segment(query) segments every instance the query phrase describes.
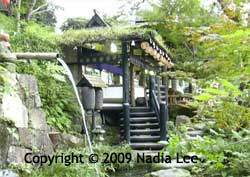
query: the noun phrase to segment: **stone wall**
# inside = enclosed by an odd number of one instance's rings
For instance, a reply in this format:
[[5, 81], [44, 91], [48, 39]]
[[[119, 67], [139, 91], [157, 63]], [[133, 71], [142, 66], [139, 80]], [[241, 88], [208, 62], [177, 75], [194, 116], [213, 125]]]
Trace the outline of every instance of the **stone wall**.
[[39, 94], [37, 79], [33, 76], [29, 75], [17, 74], [15, 71], [15, 65], [16, 57], [0, 42], [0, 169], [6, 167], [12, 163], [21, 164], [25, 163], [24, 158], [25, 154], [29, 152], [47, 155], [52, 155], [58, 148], [63, 149], [73, 148], [75, 147], [84, 146], [84, 139], [70, 135], [62, 134], [56, 131], [47, 124], [46, 119], [46, 115], [42, 108], [42, 103]]
[[27, 152], [36, 151], [39, 153], [48, 155], [52, 154], [54, 150], [53, 145], [49, 137], [50, 128], [47, 124], [45, 114], [41, 107], [42, 106], [41, 101], [38, 90], [37, 81], [34, 76], [26, 75], [21, 75], [14, 73], [10, 73], [7, 69], [0, 72], [2, 79], [6, 81], [0, 86], [10, 89], [1, 93], [0, 102], [0, 135], [1, 143], [0, 152], [1, 166], [5, 166], [11, 163], [24, 163], [24, 157]]

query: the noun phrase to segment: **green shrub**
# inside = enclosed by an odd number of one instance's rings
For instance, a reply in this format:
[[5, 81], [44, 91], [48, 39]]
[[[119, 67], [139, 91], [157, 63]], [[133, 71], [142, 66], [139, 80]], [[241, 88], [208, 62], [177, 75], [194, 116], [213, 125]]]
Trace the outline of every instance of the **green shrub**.
[[57, 52], [60, 50], [59, 49], [54, 39], [55, 39], [55, 34], [53, 30], [51, 28], [42, 26], [33, 22], [28, 22], [30, 23], [23, 23], [22, 27], [23, 31], [20, 32], [22, 33], [18, 33], [15, 35], [11, 36], [10, 40], [11, 44], [12, 50], [16, 52]]
[[72, 88], [65, 75], [64, 69], [60, 66], [55, 63], [50, 62], [38, 61], [34, 61], [30, 63], [17, 63], [17, 72], [20, 73], [35, 75], [34, 76], [38, 79], [39, 93], [41, 97], [43, 108], [46, 113], [47, 122], [53, 127], [63, 132], [68, 132], [72, 130], [72, 119], [75, 117], [79, 117], [79, 106], [75, 100], [75, 96]]

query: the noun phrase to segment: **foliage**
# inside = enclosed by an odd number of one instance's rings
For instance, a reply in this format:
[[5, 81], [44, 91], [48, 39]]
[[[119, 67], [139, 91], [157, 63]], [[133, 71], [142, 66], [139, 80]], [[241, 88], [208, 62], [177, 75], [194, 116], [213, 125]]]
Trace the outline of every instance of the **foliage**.
[[[248, 45], [249, 39], [249, 30], [245, 29], [240, 29], [228, 34], [222, 35], [220, 40], [212, 40], [208, 41], [200, 46], [200, 50], [197, 54], [200, 59], [201, 57], [203, 61], [202, 65], [196, 72], [199, 77], [203, 77], [205, 76], [210, 77], [219, 76], [225, 78], [229, 78], [233, 77], [237, 79], [238, 78], [244, 78], [249, 77], [249, 49]], [[225, 65], [227, 67], [221, 67]]]
[[5, 15], [0, 13], [0, 25], [1, 23], [0, 31], [1, 29], [5, 31], [3, 32], [9, 33], [13, 32], [15, 29], [15, 19], [13, 18], [8, 17]]
[[43, 108], [46, 113], [47, 122], [52, 126], [63, 132], [67, 132], [72, 131], [72, 119], [79, 116], [79, 109], [74, 97], [73, 90], [70, 85], [67, 81], [63, 68], [59, 66], [55, 63], [45, 62], [38, 62], [34, 61], [30, 63], [18, 63], [17, 72], [22, 73], [35, 75], [34, 76], [38, 79], [39, 91], [42, 100]]
[[203, 177], [212, 176], [210, 177], [225, 176], [232, 176], [237, 177], [246, 176], [250, 175], [250, 171], [249, 167], [250, 161], [249, 162], [250, 152], [250, 144], [249, 146], [250, 138], [249, 130], [244, 129], [239, 132], [231, 131], [226, 134], [232, 139], [225, 139], [225, 133], [222, 129], [214, 131], [217, 127], [216, 125], [212, 126], [208, 124], [207, 125], [211, 131], [212, 130], [217, 134], [212, 134], [210, 133], [204, 137], [201, 137], [197, 139], [190, 140], [186, 138], [185, 133], [172, 132], [170, 141], [166, 147], [166, 149], [173, 158], [178, 152], [180, 156], [186, 155], [189, 152], [195, 153], [197, 155], [201, 157], [201, 162], [197, 165], [191, 169], [192, 176]]
[[53, 31], [50, 28], [41, 26], [33, 22], [28, 22], [30, 23], [23, 23], [22, 25], [22, 29], [21, 33], [19, 33], [13, 36], [11, 36], [10, 41], [12, 45], [12, 50], [16, 52], [58, 52], [59, 48], [55, 42], [55, 35]]
[[85, 18], [79, 17], [75, 18], [69, 18], [62, 24], [61, 29], [62, 31], [73, 30], [77, 30], [81, 29], [86, 28], [86, 26], [89, 20]]
[[[94, 28], [92, 29], [72, 30], [67, 31], [62, 35], [58, 38], [58, 43], [62, 45], [70, 46], [83, 45], [84, 43], [103, 42], [115, 40], [130, 39], [132, 40], [136, 38], [141, 38], [147, 40], [149, 40], [150, 35], [153, 35], [160, 44], [163, 44], [163, 42], [159, 35], [153, 30], [145, 28], [136, 27], [132, 28], [117, 27], [113, 27], [111, 28], [104, 28], [98, 29]], [[167, 47], [166, 50], [168, 50]]]
[[14, 52], [59, 52], [60, 49], [55, 41], [56, 34], [54, 32], [52, 28], [37, 24], [38, 23], [30, 22], [25, 22], [23, 21], [21, 25], [21, 29], [20, 33], [16, 33], [14, 32], [16, 28], [16, 21], [13, 17], [8, 17], [2, 14], [0, 14], [0, 23], [1, 27], [4, 31], [5, 32], [10, 34], [10, 39], [11, 47]]
[[[226, 132], [230, 132], [232, 130], [238, 131], [243, 128], [250, 128], [250, 108], [238, 104], [238, 102], [244, 93], [238, 90], [238, 88], [229, 82], [225, 80], [221, 80], [218, 82], [213, 82], [220, 88], [213, 88], [209, 87], [203, 90], [203, 93], [199, 95], [194, 97], [195, 99], [199, 101], [199, 105], [200, 109], [200, 115], [214, 119], [217, 123], [218, 128], [226, 129]], [[246, 99], [250, 96], [245, 96]], [[240, 100], [244, 102], [246, 101]]]
[[[82, 154], [84, 163], [72, 163], [68, 166], [66, 166], [62, 163], [53, 163], [52, 166], [44, 166], [40, 168], [37, 168], [33, 170], [32, 171], [30, 167], [24, 166], [23, 168], [15, 169], [22, 173], [21, 176], [40, 177], [45, 177], [49, 176], [54, 177], [72, 177], [70, 176], [79, 177], [90, 177], [97, 176], [97, 171], [99, 172], [100, 177], [104, 177], [108, 176], [108, 172], [113, 171], [113, 172], [117, 170], [127, 169], [129, 168], [127, 164], [120, 164], [104, 163], [100, 162], [103, 161], [103, 153], [110, 153], [114, 152], [118, 153], [122, 152], [126, 153], [127, 152], [132, 153], [131, 149], [127, 146], [115, 146], [117, 147], [100, 145], [94, 147], [94, 152], [99, 155], [100, 158], [98, 163], [94, 164], [88, 163], [89, 159], [88, 158], [91, 153], [90, 152], [88, 148], [80, 149], [70, 149], [65, 152], [58, 152], [56, 153], [60, 155], [63, 153], [65, 155], [71, 155], [73, 152], [76, 156], [78, 154]], [[98, 170], [96, 171], [95, 166]]]
[[37, 23], [43, 24], [54, 28], [57, 21], [55, 14], [55, 10], [58, 9], [62, 9], [62, 8], [56, 5], [51, 1], [43, 0], [21, 0], [21, 6], [19, 10], [18, 5], [19, 4], [15, 1], [13, 4], [13, 8], [14, 14], [16, 17], [19, 12], [20, 14], [21, 20], [30, 21], [32, 20], [36, 22]]

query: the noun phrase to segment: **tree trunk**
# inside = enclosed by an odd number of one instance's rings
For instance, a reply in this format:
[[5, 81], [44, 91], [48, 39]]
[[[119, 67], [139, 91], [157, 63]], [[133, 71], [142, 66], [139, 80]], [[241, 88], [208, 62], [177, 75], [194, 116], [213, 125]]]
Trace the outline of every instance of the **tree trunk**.
[[36, 4], [37, 0], [31, 0], [31, 2], [26, 14], [26, 19], [25, 17], [26, 21], [29, 21], [31, 18], [33, 10]]
[[20, 12], [22, 0], [17, 0], [17, 10], [16, 23], [16, 28], [17, 32], [20, 32]]

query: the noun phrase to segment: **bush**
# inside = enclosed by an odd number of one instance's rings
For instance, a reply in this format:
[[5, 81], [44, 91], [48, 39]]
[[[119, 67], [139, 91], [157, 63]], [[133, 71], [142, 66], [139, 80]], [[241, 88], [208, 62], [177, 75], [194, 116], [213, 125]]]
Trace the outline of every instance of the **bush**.
[[63, 132], [69, 132], [72, 128], [72, 119], [75, 117], [79, 117], [79, 107], [75, 99], [74, 93], [72, 88], [68, 82], [65, 76], [64, 69], [56, 64], [56, 63], [40, 61], [34, 61], [30, 63], [18, 63], [17, 68], [17, 73], [21, 73], [34, 75], [38, 80], [39, 92], [42, 102], [44, 111], [46, 112], [46, 116], [48, 124]]
[[55, 38], [55, 34], [53, 30], [51, 28], [42, 26], [33, 22], [28, 22], [30, 23], [23, 23], [22, 27], [23, 31], [22, 32], [10, 37], [10, 39], [12, 50], [16, 52], [57, 52], [60, 50], [59, 49], [54, 39]]

